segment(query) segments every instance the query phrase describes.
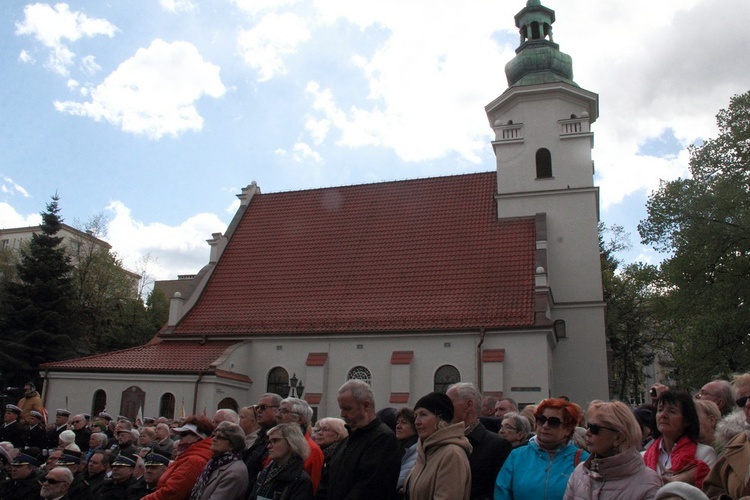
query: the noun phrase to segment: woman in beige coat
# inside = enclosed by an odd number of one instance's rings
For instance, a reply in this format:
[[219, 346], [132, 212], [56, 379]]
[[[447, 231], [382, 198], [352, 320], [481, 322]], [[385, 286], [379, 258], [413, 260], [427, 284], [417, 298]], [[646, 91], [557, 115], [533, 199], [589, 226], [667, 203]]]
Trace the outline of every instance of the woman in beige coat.
[[463, 423], [451, 424], [454, 414], [453, 404], [448, 396], [441, 393], [433, 392], [420, 399], [415, 406], [415, 426], [419, 439], [417, 446], [417, 460], [406, 481], [405, 487], [409, 500], [469, 500], [471, 491], [471, 474], [468, 457], [471, 452], [471, 446], [465, 436]]

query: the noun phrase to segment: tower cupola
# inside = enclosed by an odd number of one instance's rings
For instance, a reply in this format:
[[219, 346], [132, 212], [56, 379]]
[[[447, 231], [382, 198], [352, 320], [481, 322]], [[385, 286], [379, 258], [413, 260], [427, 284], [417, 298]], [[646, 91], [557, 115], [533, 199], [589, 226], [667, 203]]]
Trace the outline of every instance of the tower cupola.
[[540, 4], [540, 0], [528, 0], [526, 7], [515, 16], [515, 25], [519, 28], [520, 38], [520, 44], [516, 51], [516, 56], [506, 64], [505, 71], [509, 87], [547, 83], [562, 82], [577, 86], [573, 80], [572, 58], [559, 50], [559, 45], [553, 41], [552, 25], [555, 21], [555, 11]]

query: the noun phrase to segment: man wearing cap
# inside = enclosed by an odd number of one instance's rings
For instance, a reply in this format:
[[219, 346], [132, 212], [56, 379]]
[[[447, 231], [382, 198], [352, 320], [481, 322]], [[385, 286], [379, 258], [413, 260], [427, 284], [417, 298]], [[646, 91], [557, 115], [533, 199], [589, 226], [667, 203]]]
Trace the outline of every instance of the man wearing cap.
[[48, 426], [46, 449], [53, 449], [57, 447], [59, 442], [59, 434], [68, 429], [68, 420], [71, 413], [65, 409], [56, 409], [54, 424]]
[[123, 453], [118, 456], [112, 464], [112, 477], [105, 481], [104, 485], [99, 489], [97, 500], [126, 500], [127, 490], [136, 480], [132, 477], [136, 462], [136, 457], [132, 455], [128, 455]]
[[105, 411], [101, 411], [97, 417], [95, 423], [99, 423], [104, 424], [104, 431], [110, 439], [114, 438], [114, 429], [112, 425], [113, 418], [110, 414]]
[[93, 496], [91, 493], [88, 482], [85, 480], [85, 476], [83, 472], [82, 453], [71, 450], [65, 450], [62, 456], [57, 462], [57, 467], [64, 467], [69, 469], [73, 475], [73, 480], [70, 486], [68, 494], [71, 499], [93, 500]]
[[144, 464], [145, 468], [144, 475], [128, 488], [127, 493], [127, 500], [138, 500], [154, 491], [160, 478], [169, 465], [170, 461], [168, 457], [151, 451], [144, 459]]
[[69, 500], [67, 499], [77, 500], [78, 497], [74, 496], [70, 490], [74, 478], [72, 473], [65, 468], [60, 467], [49, 471], [44, 476], [40, 478], [41, 485], [40, 498], [47, 500]]
[[41, 488], [38, 479], [37, 467], [39, 466], [38, 460], [34, 457], [23, 452], [19, 452], [11, 463], [11, 480], [5, 483], [0, 490], [0, 498], [4, 499], [23, 500], [35, 500], [39, 498]]
[[28, 423], [28, 418], [32, 409], [42, 414], [44, 413], [44, 407], [42, 404], [41, 398], [33, 383], [29, 382], [23, 386], [24, 393], [24, 397], [20, 399], [17, 406], [21, 408], [20, 422], [22, 426], [26, 426]]
[[350, 430], [349, 436], [340, 445], [341, 449], [331, 460], [328, 472], [323, 479], [316, 495], [317, 499], [336, 500], [348, 498], [356, 498], [362, 500], [383, 500], [396, 498], [396, 487], [400, 469], [402, 452], [398, 448], [394, 432], [376, 416], [374, 397], [370, 386], [362, 380], [348, 380], [338, 391], [338, 403], [341, 415]]
[[128, 420], [123, 420], [117, 423], [115, 431], [115, 436], [117, 441], [116, 445], [110, 447], [109, 449], [115, 454], [123, 453], [131, 455], [135, 454], [137, 450], [134, 437], [132, 433], [132, 425]]
[[36, 447], [40, 449], [44, 449], [47, 448], [47, 435], [44, 426], [43, 427], [44, 418], [43, 414], [35, 410], [31, 410], [28, 417], [27, 421], [29, 425], [29, 428], [26, 434], [25, 448]]
[[25, 440], [25, 433], [18, 420], [21, 414], [21, 410], [18, 406], [11, 404], [7, 404], [4, 413], [4, 423], [0, 431], [0, 441], [7, 441], [12, 443], [15, 448], [22, 448]]

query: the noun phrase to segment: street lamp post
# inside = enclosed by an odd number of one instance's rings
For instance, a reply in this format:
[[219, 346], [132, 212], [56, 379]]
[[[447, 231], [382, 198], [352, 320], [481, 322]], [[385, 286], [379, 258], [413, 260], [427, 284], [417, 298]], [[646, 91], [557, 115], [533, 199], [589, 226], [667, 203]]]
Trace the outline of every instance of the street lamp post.
[[304, 386], [300, 380], [296, 377], [296, 373], [295, 372], [289, 381], [289, 397], [301, 398], [303, 394], [304, 390]]

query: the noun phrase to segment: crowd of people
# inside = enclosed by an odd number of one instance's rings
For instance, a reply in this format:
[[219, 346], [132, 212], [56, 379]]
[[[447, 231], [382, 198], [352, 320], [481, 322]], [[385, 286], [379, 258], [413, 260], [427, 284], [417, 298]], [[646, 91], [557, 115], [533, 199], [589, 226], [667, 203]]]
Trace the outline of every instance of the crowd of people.
[[732, 382], [716, 380], [706, 384], [694, 395], [658, 384], [651, 388], [652, 403], [631, 407], [619, 401], [591, 401], [585, 409], [564, 397], [551, 398], [520, 408], [511, 398], [484, 397], [472, 383], [454, 383], [445, 393], [435, 392], [422, 396], [413, 407], [376, 409], [373, 394], [367, 382], [350, 379], [336, 393], [341, 416], [313, 420], [313, 410], [305, 400], [266, 393], [253, 405], [236, 410], [220, 409], [213, 416], [193, 415], [185, 419], [147, 418], [138, 423], [103, 412], [95, 416], [58, 409], [49, 425], [34, 384], [26, 384], [22, 400], [6, 406], [0, 436], [0, 500], [50, 499], [99, 500], [121, 499], [174, 500], [328, 500], [351, 499], [393, 500], [578, 499], [736, 499], [750, 497], [750, 374], [736, 375]]

